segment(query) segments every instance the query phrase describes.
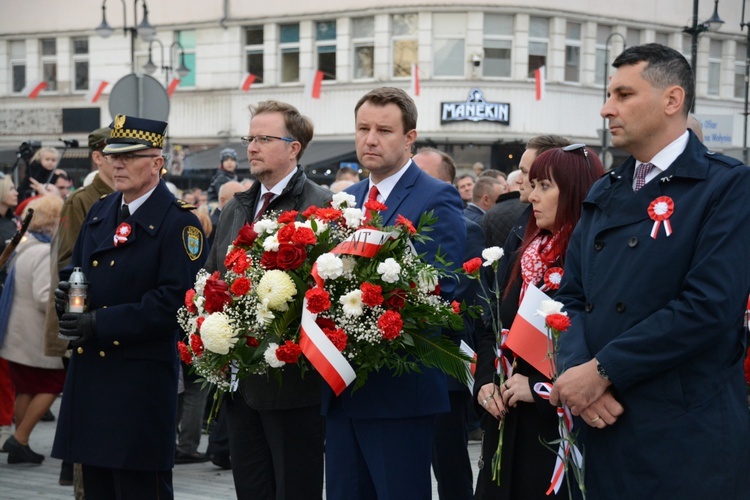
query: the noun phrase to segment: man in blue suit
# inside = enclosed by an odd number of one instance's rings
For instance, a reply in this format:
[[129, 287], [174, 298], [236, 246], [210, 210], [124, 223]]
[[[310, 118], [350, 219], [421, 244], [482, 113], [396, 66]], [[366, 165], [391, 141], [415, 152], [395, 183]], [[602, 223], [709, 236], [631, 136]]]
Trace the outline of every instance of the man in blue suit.
[[750, 491], [750, 416], [742, 367], [745, 348], [743, 317], [750, 288], [750, 268], [745, 261], [750, 253], [750, 205], [745, 200], [750, 188], [750, 171], [737, 160], [708, 151], [687, 127], [687, 115], [694, 98], [694, 76], [685, 58], [674, 50], [656, 43], [627, 48], [613, 63], [616, 70], [608, 86], [610, 96], [600, 114], [609, 120], [613, 144], [633, 155], [592, 187], [568, 247], [564, 278], [557, 296], [570, 316], [572, 327], [561, 336], [559, 366], [566, 371], [557, 379], [550, 399], [553, 404], [566, 404], [589, 425], [583, 445], [586, 455], [586, 484], [590, 498], [747, 498]]
[[[322, 408], [326, 417], [326, 478], [327, 498], [331, 500], [370, 499], [429, 499], [431, 495], [430, 469], [435, 415], [449, 410], [446, 376], [438, 370], [423, 368], [421, 372], [397, 376], [385, 369], [370, 375], [366, 384], [355, 392], [347, 389], [337, 398], [328, 388], [324, 389]], [[434, 211], [438, 220], [431, 235], [433, 240], [416, 248], [419, 253], [425, 253], [427, 261], [433, 261], [438, 250], [455, 266], [460, 265], [465, 249], [465, 228], [460, 197], [456, 189], [423, 173], [410, 159], [411, 149], [416, 139], [417, 110], [413, 101], [403, 90], [395, 88], [378, 88], [363, 96], [355, 107], [356, 148], [360, 164], [370, 171], [370, 177], [346, 190], [357, 198], [357, 205], [363, 207], [373, 186], [377, 187], [377, 199], [388, 207], [381, 214], [385, 225], [393, 225], [398, 214], [416, 222], [424, 212]], [[445, 297], [451, 297], [456, 287], [455, 280], [442, 280], [441, 288]]]

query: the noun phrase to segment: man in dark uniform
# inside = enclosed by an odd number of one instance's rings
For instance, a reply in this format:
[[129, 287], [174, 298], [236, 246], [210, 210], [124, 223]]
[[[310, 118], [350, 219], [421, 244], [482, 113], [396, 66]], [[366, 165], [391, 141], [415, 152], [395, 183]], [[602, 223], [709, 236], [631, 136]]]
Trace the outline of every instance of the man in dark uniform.
[[159, 176], [164, 163], [161, 150], [167, 123], [118, 115], [110, 126], [112, 130], [103, 153], [114, 169], [114, 193], [104, 197], [92, 206], [84, 222], [73, 251], [71, 266], [81, 267], [89, 282], [86, 313], [63, 313], [68, 283], [61, 282], [56, 293], [61, 334], [71, 339], [72, 355], [64, 389], [52, 456], [82, 465], [85, 495], [88, 500], [122, 498], [173, 499], [172, 475], [175, 447], [178, 365], [176, 345], [179, 335], [176, 313], [205, 259], [204, 236], [200, 223], [187, 206], [176, 200]]
[[[265, 499], [321, 499], [323, 489], [323, 421], [320, 410], [321, 380], [317, 372], [308, 372], [303, 379], [296, 365], [288, 365], [281, 369], [281, 383], [273, 377], [254, 375], [240, 381], [238, 392], [225, 398], [229, 431], [231, 460], [235, 486], [238, 499], [260, 498]], [[311, 205], [322, 206], [330, 201], [332, 193], [308, 180], [298, 162], [313, 136], [313, 125], [309, 119], [301, 115], [295, 107], [279, 101], [264, 101], [250, 108], [252, 117], [248, 136], [242, 139], [247, 148], [251, 172], [258, 179], [249, 190], [237, 194], [222, 210], [217, 234], [206, 265], [207, 271], [225, 271], [224, 261], [227, 249], [245, 223], [251, 223], [267, 211], [303, 211]]]

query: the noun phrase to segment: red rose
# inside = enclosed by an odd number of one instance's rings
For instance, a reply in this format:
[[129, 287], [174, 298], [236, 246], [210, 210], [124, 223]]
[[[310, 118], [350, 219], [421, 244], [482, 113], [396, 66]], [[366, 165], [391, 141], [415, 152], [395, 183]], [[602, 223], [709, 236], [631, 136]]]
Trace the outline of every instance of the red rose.
[[392, 295], [385, 300], [385, 304], [387, 308], [396, 310], [401, 309], [405, 307], [406, 300], [406, 294], [403, 290], [397, 289], [392, 292]]
[[307, 253], [302, 245], [296, 245], [285, 243], [280, 243], [276, 259], [276, 264], [279, 270], [289, 270], [296, 269], [302, 265], [307, 257]]
[[205, 302], [204, 307], [207, 312], [211, 313], [223, 311], [225, 306], [232, 302], [232, 298], [229, 292], [227, 283], [219, 278], [219, 272], [214, 272], [210, 278], [206, 282], [204, 289]]
[[382, 315], [381, 315], [377, 322], [378, 329], [380, 330], [384, 338], [388, 340], [392, 340], [396, 338], [400, 335], [403, 325], [403, 321], [399, 313], [395, 311], [387, 311]]
[[328, 208], [324, 208], [318, 209], [316, 213], [316, 217], [320, 219], [328, 222], [340, 219], [343, 215], [341, 210], [330, 207]]
[[252, 245], [258, 235], [250, 224], [246, 223], [239, 231], [237, 236], [233, 243], [234, 246], [241, 246], [248, 247]]
[[301, 347], [297, 344], [291, 341], [287, 340], [284, 345], [279, 346], [276, 350], [276, 356], [278, 360], [287, 363], [297, 363], [299, 357], [302, 352]]
[[322, 330], [327, 337], [334, 345], [340, 352], [344, 350], [347, 344], [348, 338], [346, 334], [343, 329], [337, 328], [339, 329], [328, 329]]
[[200, 330], [204, 321], [205, 321], [205, 317], [203, 316], [199, 316], [196, 320], [196, 328], [199, 333], [200, 331]]
[[407, 230], [409, 234], [414, 234], [417, 232], [416, 229], [411, 221], [405, 217], [399, 214], [396, 219], [395, 224], [397, 226], [403, 225]]
[[256, 338], [249, 335], [245, 337], [246, 339], [246, 344], [251, 347], [258, 347], [259, 343], [257, 339]]
[[307, 308], [311, 313], [316, 314], [330, 309], [331, 305], [329, 293], [323, 289], [318, 287], [310, 289], [305, 293], [305, 297], [307, 300]]
[[559, 313], [554, 313], [546, 316], [546, 324], [551, 328], [559, 332], [563, 332], [567, 330], [571, 325], [570, 318], [566, 315]]
[[192, 357], [189, 350], [187, 345], [183, 341], [178, 341], [177, 346], [180, 358], [186, 364], [190, 365], [192, 362]]
[[459, 314], [461, 310], [461, 307], [460, 303], [454, 300], [453, 302], [452, 300], [451, 306], [454, 313]]
[[279, 229], [277, 233], [277, 240], [281, 243], [289, 243], [292, 237], [297, 230], [294, 224], [288, 224]]
[[240, 277], [232, 283], [230, 289], [231, 293], [237, 296], [241, 296], [247, 294], [251, 287], [251, 283], [248, 279], [244, 277]]
[[309, 207], [302, 212], [302, 216], [306, 219], [308, 219], [316, 214], [318, 207], [314, 206], [315, 205], [310, 205]]
[[224, 265], [227, 270], [233, 269], [234, 265], [241, 260], [246, 260], [247, 256], [245, 250], [241, 248], [237, 247], [229, 252], [226, 256], [224, 260]]
[[295, 210], [286, 211], [281, 213], [277, 220], [279, 224], [288, 224], [294, 222], [299, 212]]
[[194, 303], [194, 299], [196, 292], [194, 289], [189, 289], [185, 295], [184, 303], [187, 308], [189, 313], [193, 314], [197, 314], [197, 308]]
[[310, 228], [306, 227], [299, 227], [296, 232], [292, 237], [291, 241], [296, 244], [309, 245], [307, 244], [314, 245], [317, 241], [315, 233]]
[[336, 325], [334, 321], [329, 318], [318, 316], [315, 321], [318, 326], [323, 330], [330, 329], [336, 329]]
[[267, 251], [262, 254], [260, 264], [263, 268], [267, 270], [271, 270], [278, 269], [277, 262], [277, 252]]
[[463, 263], [463, 267], [464, 271], [469, 274], [473, 274], [481, 268], [482, 264], [482, 258], [477, 257]]
[[370, 307], [374, 307], [378, 306], [382, 304], [384, 300], [382, 293], [382, 287], [380, 286], [371, 284], [367, 282], [363, 282], [360, 288], [362, 292], [362, 302]]
[[191, 334], [189, 339], [190, 347], [193, 352], [194, 356], [200, 356], [204, 353], [204, 348], [202, 340], [199, 335]]

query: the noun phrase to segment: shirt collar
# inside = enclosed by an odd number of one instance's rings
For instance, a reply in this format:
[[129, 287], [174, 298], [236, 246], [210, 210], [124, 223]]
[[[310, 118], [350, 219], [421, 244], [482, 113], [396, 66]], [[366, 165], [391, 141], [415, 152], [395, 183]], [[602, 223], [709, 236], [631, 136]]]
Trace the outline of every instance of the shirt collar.
[[372, 181], [372, 176], [370, 176], [368, 190], [372, 188], [373, 185], [377, 186], [379, 194], [377, 198], [379, 202], [384, 203], [400, 179], [404, 174], [409, 166], [411, 165], [412, 161], [410, 158], [405, 165], [400, 168], [397, 172], [376, 184]]
[[[144, 204], [154, 191], [158, 185], [158, 182], [154, 187], [145, 194], [129, 203], [127, 203], [129, 211], [131, 216]], [[124, 201], [124, 195], [121, 199], [121, 207], [126, 204]]]

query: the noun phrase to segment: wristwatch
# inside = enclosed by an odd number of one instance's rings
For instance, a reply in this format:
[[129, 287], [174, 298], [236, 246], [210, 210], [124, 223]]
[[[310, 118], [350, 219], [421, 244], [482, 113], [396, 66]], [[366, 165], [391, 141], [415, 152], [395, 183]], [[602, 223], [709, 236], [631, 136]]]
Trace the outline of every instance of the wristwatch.
[[610, 380], [603, 366], [597, 361], [597, 362], [596, 366], [598, 375], [608, 381]]

